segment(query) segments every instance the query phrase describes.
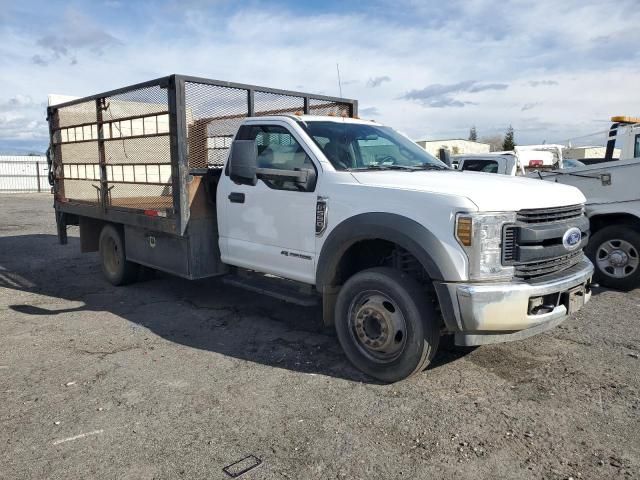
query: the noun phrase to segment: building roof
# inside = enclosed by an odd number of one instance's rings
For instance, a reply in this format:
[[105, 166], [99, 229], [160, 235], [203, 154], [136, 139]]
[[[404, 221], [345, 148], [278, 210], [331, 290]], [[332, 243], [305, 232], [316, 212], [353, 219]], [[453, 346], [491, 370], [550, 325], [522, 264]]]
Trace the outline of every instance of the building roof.
[[491, 144], [475, 141], [469, 140], [467, 139], [454, 138], [450, 139], [435, 139], [431, 140], [427, 139], [419, 139], [414, 141], [417, 142], [426, 142], [431, 143], [440, 142], [461, 141], [478, 144], [485, 145], [489, 145]]
[[600, 145], [585, 145], [583, 146], [578, 146], [564, 147], [567, 149], [583, 149], [602, 148], [606, 148], [606, 146]]
[[43, 154], [29, 155], [6, 155], [0, 154], [0, 161], [6, 162], [13, 161], [17, 162], [30, 161], [41, 161], [47, 157]]

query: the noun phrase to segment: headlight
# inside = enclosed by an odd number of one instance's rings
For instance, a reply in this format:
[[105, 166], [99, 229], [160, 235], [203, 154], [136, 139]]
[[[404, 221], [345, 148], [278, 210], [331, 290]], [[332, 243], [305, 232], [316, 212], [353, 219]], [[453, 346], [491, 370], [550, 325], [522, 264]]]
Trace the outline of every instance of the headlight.
[[516, 216], [515, 212], [505, 213], [470, 213], [458, 214], [456, 218], [456, 238], [466, 252], [469, 262], [469, 280], [493, 280], [511, 278], [514, 273], [514, 266], [502, 266], [502, 231], [505, 224], [515, 222]]

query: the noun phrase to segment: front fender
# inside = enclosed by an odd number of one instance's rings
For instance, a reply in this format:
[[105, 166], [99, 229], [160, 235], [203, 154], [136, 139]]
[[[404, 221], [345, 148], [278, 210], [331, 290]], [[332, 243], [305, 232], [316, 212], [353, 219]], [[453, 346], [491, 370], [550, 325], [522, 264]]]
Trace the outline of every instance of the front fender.
[[400, 246], [416, 257], [432, 280], [437, 281], [449, 280], [460, 277], [450, 257], [442, 244], [435, 235], [422, 225], [413, 220], [398, 214], [376, 212], [356, 215], [345, 220], [338, 225], [331, 231], [320, 252], [316, 274], [316, 286], [321, 292], [324, 287], [331, 286], [337, 267], [343, 255], [353, 244], [366, 239], [379, 239], [392, 242]]

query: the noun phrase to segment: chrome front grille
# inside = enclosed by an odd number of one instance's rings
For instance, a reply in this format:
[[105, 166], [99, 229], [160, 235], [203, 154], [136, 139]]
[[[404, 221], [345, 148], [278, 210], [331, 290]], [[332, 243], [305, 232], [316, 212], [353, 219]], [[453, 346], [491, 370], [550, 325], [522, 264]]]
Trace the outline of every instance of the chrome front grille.
[[518, 210], [516, 218], [518, 222], [530, 224], [534, 224], [556, 222], [578, 218], [584, 214], [584, 207], [581, 205], [574, 205], [570, 206], [539, 209]]
[[550, 274], [567, 269], [578, 263], [583, 259], [584, 255], [582, 250], [579, 250], [563, 256], [541, 261], [517, 264], [515, 267], [515, 276], [525, 280]]
[[517, 212], [515, 224], [507, 225], [503, 228], [502, 247], [502, 264], [514, 267], [514, 274], [516, 278], [527, 280], [556, 273], [572, 267], [581, 261], [584, 257], [582, 248], [569, 252], [562, 247], [562, 234], [571, 227], [578, 226], [583, 234], [583, 246], [589, 235], [588, 221], [584, 218], [584, 208], [581, 204], [563, 207], [521, 210]]

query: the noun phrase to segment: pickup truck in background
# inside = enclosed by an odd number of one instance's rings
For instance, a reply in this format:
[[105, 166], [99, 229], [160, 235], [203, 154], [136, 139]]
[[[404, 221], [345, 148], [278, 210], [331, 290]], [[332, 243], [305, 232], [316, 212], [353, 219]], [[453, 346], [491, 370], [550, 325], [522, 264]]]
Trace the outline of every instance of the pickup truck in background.
[[[587, 254], [594, 264], [596, 281], [605, 286], [623, 290], [629, 290], [640, 286], [640, 190], [638, 186], [640, 179], [640, 118], [619, 116], [611, 118], [613, 123], [610, 130], [604, 162], [551, 172], [544, 173], [540, 176], [546, 180], [574, 186], [580, 189], [586, 197], [586, 211], [591, 223], [592, 237], [586, 249]], [[611, 161], [616, 143], [620, 148], [620, 160]]]
[[559, 168], [563, 168], [561, 150], [558, 145], [532, 145], [528, 146], [516, 146], [513, 151], [506, 151], [481, 154], [461, 154], [453, 156], [453, 163], [457, 165], [457, 169], [463, 171], [478, 171], [488, 173], [495, 173], [512, 176], [523, 176], [532, 171], [545, 171]]
[[593, 267], [582, 251], [589, 237], [589, 223], [584, 213], [584, 196], [574, 187], [521, 178], [461, 172], [451, 169], [396, 131], [379, 123], [357, 119], [357, 101], [177, 75], [171, 76], [48, 107], [55, 214], [61, 243], [66, 243], [68, 225], [79, 225], [82, 252], [99, 251], [104, 275], [114, 286], [133, 282], [141, 265], [191, 279], [220, 276], [228, 283], [302, 305], [321, 304], [325, 325], [334, 325], [344, 353], [357, 368], [382, 381], [396, 382], [424, 369], [433, 357], [442, 335], [454, 335], [456, 344], [469, 346], [522, 339], [556, 326], [590, 300]]

